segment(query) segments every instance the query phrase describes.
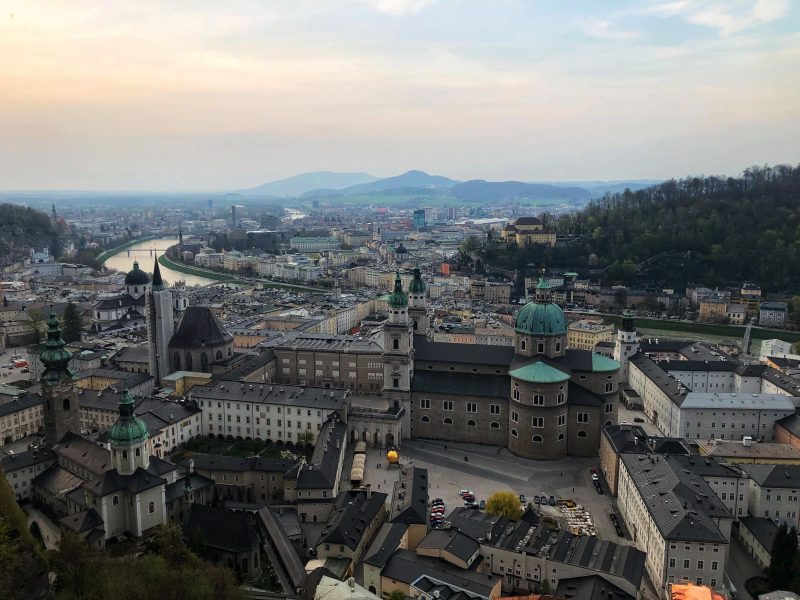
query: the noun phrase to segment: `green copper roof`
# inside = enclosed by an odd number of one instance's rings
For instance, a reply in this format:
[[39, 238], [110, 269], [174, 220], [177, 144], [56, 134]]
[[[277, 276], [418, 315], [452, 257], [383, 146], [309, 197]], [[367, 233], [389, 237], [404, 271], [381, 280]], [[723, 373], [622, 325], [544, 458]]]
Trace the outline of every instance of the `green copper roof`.
[[421, 294], [425, 292], [426, 287], [424, 282], [421, 278], [421, 274], [420, 270], [417, 266], [414, 270], [414, 276], [409, 288], [409, 292], [415, 294]]
[[40, 354], [40, 359], [45, 368], [40, 380], [45, 383], [55, 382], [66, 376], [71, 378], [73, 374], [68, 365], [72, 355], [65, 347], [65, 343], [61, 337], [60, 321], [52, 311], [47, 322], [48, 329], [47, 334], [47, 340], [44, 345], [44, 348]]
[[523, 307], [517, 315], [515, 323], [515, 330], [520, 333], [532, 335], [562, 335], [567, 333], [567, 326], [564, 314], [560, 307], [553, 303], [544, 303], [530, 302]]
[[536, 287], [536, 289], [541, 289], [539, 290], [547, 289], [551, 289], [551, 287], [549, 283], [542, 276], [539, 281]]
[[112, 446], [121, 445], [131, 445], [145, 441], [149, 436], [146, 424], [134, 414], [134, 401], [129, 391], [126, 390], [119, 402], [119, 417], [109, 431], [109, 439]]
[[557, 383], [569, 380], [569, 375], [541, 361], [515, 369], [509, 373], [513, 378], [532, 383]]
[[610, 372], [618, 370], [621, 366], [619, 362], [617, 361], [597, 353], [592, 353], [592, 372]]
[[391, 294], [388, 301], [388, 306], [395, 308], [402, 308], [408, 306], [408, 296], [402, 289], [402, 283], [399, 271], [397, 271], [393, 292]]

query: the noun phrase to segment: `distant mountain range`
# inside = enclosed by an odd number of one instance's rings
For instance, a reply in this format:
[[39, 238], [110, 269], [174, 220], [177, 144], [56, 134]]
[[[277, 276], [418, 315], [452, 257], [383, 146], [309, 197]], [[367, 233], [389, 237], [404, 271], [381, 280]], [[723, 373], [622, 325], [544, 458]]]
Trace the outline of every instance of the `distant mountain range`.
[[405, 196], [441, 196], [467, 201], [494, 200], [547, 200], [583, 203], [608, 193], [620, 192], [628, 188], [634, 191], [660, 183], [656, 180], [558, 182], [532, 182], [510, 181], [492, 182], [481, 180], [460, 181], [437, 175], [431, 175], [419, 170], [412, 170], [400, 175], [386, 178], [380, 178], [364, 173], [311, 172], [264, 184], [260, 186], [237, 192], [246, 196], [326, 198], [358, 196], [371, 194]]
[[292, 177], [263, 184], [254, 188], [238, 191], [247, 195], [257, 195], [298, 197], [311, 190], [323, 188], [334, 190], [339, 190], [362, 184], [377, 181], [381, 178], [364, 173], [345, 173], [326, 171], [319, 171], [300, 174]]

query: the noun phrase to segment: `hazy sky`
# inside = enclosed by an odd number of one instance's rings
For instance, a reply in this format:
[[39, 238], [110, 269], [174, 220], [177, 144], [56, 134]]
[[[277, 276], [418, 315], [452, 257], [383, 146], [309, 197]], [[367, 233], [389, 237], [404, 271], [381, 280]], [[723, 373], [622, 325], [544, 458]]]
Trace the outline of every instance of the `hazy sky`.
[[800, 2], [789, 0], [585, 0], [215, 0], [167, 2], [148, 0], [0, 0], [0, 189], [118, 189], [191, 190], [244, 188], [309, 170], [363, 171], [386, 176], [414, 168], [458, 178], [543, 180], [657, 178], [703, 173], [736, 174], [751, 164], [800, 162]]

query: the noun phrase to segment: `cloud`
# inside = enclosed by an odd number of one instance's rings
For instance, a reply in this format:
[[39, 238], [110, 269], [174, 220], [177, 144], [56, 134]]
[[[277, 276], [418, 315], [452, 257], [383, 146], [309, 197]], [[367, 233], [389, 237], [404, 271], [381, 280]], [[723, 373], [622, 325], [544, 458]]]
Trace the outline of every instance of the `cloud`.
[[637, 39], [641, 36], [640, 32], [633, 30], [627, 30], [612, 28], [611, 20], [606, 19], [593, 21], [584, 28], [587, 35], [597, 38], [609, 40], [616, 40], [620, 41]]
[[745, 2], [701, 0], [696, 1], [678, 0], [678, 1], [662, 3], [649, 8], [646, 12], [665, 17], [682, 16], [687, 22], [717, 30], [723, 36], [733, 34], [778, 20], [787, 14], [789, 7], [788, 0], [749, 0]]
[[364, 0], [362, 1], [375, 10], [395, 16], [402, 16], [417, 13], [426, 6], [434, 2], [436, 0]]

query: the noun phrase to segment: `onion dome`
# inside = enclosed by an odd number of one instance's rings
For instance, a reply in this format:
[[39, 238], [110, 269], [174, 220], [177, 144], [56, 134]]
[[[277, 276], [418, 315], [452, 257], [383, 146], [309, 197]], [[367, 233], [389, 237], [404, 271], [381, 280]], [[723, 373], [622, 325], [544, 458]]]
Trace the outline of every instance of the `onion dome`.
[[408, 297], [402, 288], [402, 283], [399, 271], [397, 271], [393, 292], [390, 295], [388, 301], [388, 305], [393, 308], [402, 308], [408, 306]]
[[148, 430], [146, 424], [134, 414], [134, 401], [132, 396], [127, 389], [121, 397], [119, 403], [119, 417], [109, 431], [109, 439], [112, 446], [125, 445], [132, 445], [138, 443], [144, 442], [149, 436]]
[[45, 367], [45, 369], [40, 379], [44, 382], [56, 382], [61, 379], [64, 375], [72, 377], [72, 371], [67, 367], [72, 355], [65, 347], [65, 343], [61, 337], [60, 323], [54, 312], [51, 312], [50, 316], [47, 322], [48, 329], [47, 334], [47, 340], [44, 345], [44, 349], [40, 354], [40, 359]]
[[415, 267], [413, 274], [413, 279], [411, 283], [409, 288], [409, 292], [413, 294], [424, 294], [426, 287], [424, 282], [421, 278], [421, 272], [419, 267]]
[[150, 279], [146, 272], [142, 271], [139, 267], [139, 262], [134, 261], [132, 270], [127, 273], [124, 281], [125, 285], [145, 285], [149, 283]]
[[561, 308], [550, 300], [550, 286], [543, 278], [536, 287], [536, 299], [526, 305], [518, 312], [515, 323], [515, 330], [519, 333], [530, 335], [563, 335], [567, 333], [567, 326], [565, 317]]

